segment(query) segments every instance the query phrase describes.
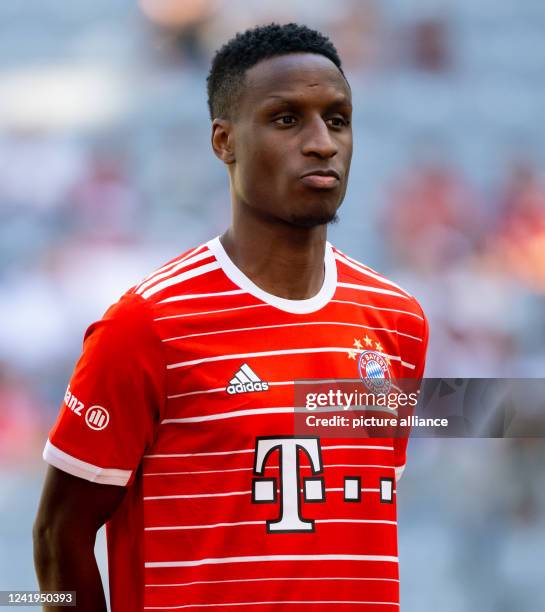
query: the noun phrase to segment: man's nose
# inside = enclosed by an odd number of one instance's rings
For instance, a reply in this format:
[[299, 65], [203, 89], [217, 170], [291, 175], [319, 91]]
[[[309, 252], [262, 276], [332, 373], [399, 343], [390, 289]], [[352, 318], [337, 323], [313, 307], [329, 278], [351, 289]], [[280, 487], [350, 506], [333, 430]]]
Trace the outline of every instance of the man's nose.
[[314, 155], [326, 159], [334, 156], [338, 151], [338, 147], [328, 125], [320, 116], [312, 121], [303, 132], [303, 138], [302, 151], [304, 155]]

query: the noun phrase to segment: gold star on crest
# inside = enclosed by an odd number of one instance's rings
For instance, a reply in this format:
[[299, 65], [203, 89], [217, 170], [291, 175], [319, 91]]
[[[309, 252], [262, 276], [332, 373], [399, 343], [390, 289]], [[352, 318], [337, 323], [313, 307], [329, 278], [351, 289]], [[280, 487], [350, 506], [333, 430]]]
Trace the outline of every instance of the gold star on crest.
[[364, 339], [365, 345], [368, 347], [372, 346], [372, 341], [371, 339], [367, 334]]
[[354, 342], [354, 346], [355, 346], [357, 350], [361, 350], [363, 348], [361, 343], [359, 339], [355, 339]]
[[354, 349], [348, 349], [348, 355], [349, 359], [357, 360], [356, 359], [356, 350]]
[[375, 342], [375, 346], [378, 352], [383, 352], [383, 348], [379, 341]]

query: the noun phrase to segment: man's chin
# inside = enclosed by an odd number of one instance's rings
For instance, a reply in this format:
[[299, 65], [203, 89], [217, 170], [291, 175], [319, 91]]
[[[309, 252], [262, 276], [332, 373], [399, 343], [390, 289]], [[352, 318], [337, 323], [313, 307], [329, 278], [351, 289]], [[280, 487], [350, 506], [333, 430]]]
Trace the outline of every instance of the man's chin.
[[297, 227], [310, 229], [319, 226], [337, 223], [339, 219], [337, 213], [329, 213], [331, 214], [315, 215], [294, 215], [289, 218], [289, 223]]

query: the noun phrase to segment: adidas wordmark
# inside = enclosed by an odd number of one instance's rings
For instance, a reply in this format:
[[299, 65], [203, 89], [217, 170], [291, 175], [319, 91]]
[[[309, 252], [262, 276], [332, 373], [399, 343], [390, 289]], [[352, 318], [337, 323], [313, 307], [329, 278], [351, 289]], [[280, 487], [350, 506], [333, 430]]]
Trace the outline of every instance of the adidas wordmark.
[[261, 380], [249, 366], [245, 362], [234, 375], [226, 389], [228, 394], [236, 394], [257, 391], [267, 391], [269, 387], [268, 383]]

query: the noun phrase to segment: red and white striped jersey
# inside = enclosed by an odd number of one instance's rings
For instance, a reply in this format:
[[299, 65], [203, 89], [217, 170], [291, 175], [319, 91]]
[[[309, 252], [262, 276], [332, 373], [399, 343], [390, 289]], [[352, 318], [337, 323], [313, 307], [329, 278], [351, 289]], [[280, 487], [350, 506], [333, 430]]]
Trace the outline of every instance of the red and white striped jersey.
[[392, 378], [422, 377], [428, 336], [425, 316], [415, 299], [395, 284], [327, 244], [324, 283], [318, 294], [308, 300], [281, 299], [260, 289], [233, 264], [217, 238], [171, 261], [124, 294], [85, 334], [84, 346], [44, 452], [45, 461], [67, 472], [97, 483], [127, 486], [125, 500], [107, 525], [112, 612], [189, 609], [248, 610], [361, 610], [379, 612], [399, 607], [399, 586], [395, 484], [405, 464], [406, 439], [336, 439], [294, 435], [294, 380], [358, 379], [358, 353], [368, 346], [388, 360]]

